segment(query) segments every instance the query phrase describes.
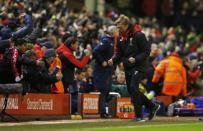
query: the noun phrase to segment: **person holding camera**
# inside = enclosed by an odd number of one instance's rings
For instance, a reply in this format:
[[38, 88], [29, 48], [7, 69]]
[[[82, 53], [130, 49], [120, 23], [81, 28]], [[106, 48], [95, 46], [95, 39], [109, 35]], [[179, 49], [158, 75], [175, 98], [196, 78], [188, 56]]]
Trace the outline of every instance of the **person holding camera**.
[[[44, 57], [36, 61], [36, 68], [37, 66], [36, 72], [32, 72], [32, 76], [31, 75], [30, 77], [32, 80], [30, 84], [30, 91], [28, 92], [35, 93], [51, 93], [51, 89], [52, 85], [53, 84], [61, 80], [63, 76], [59, 68], [55, 68], [52, 70], [50, 70], [50, 67], [53, 62], [54, 62], [56, 55], [56, 51], [53, 49], [49, 49], [45, 52]], [[32, 77], [33, 76], [38, 76], [33, 79]]]

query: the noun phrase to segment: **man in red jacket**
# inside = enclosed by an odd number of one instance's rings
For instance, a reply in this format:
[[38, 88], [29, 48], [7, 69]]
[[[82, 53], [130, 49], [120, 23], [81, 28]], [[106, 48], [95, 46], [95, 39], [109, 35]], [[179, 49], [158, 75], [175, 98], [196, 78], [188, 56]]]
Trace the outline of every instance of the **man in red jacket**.
[[75, 67], [79, 68], [83, 68], [88, 62], [90, 58], [91, 52], [90, 54], [90, 49], [85, 49], [84, 52], [85, 55], [83, 56], [81, 60], [79, 60], [74, 56], [73, 52], [77, 50], [79, 46], [79, 44], [76, 37], [72, 36], [68, 38], [67, 39], [64, 44], [60, 44], [62, 45], [57, 49], [57, 53], [59, 54], [59, 57], [62, 63], [62, 71], [63, 77], [62, 81], [64, 85], [65, 92], [70, 92], [71, 94], [71, 90], [74, 88], [70, 88], [74, 85], [74, 73]]

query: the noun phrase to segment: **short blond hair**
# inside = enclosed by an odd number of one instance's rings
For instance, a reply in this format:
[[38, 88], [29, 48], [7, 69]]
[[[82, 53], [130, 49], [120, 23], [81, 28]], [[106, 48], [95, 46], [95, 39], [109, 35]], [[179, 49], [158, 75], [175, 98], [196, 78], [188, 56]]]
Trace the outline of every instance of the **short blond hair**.
[[126, 25], [128, 25], [130, 22], [129, 18], [125, 15], [121, 14], [115, 22], [115, 24], [119, 24], [120, 23]]

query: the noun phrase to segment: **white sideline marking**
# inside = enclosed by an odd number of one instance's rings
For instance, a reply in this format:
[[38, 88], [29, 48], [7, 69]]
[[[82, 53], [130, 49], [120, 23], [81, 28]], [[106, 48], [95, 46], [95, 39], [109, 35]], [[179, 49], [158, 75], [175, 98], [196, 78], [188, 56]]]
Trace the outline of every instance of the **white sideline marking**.
[[114, 128], [114, 129], [125, 128], [140, 128], [155, 127], [159, 127], [174, 126], [183, 126], [198, 125], [203, 125], [203, 123], [202, 122], [199, 122], [195, 123], [188, 123], [180, 124], [182, 123], [178, 124], [162, 124], [148, 125], [142, 125], [128, 126], [119, 126], [115, 127], [117, 126], [103, 127], [89, 128], [83, 128], [79, 130], [85, 131], [86, 130], [91, 130], [89, 129], [94, 130], [98, 130], [103, 129], [101, 130], [105, 129]]
[[64, 120], [48, 121], [30, 121], [26, 122], [14, 123], [10, 122], [2, 123], [0, 121], [0, 127], [3, 126], [12, 126], [27, 125], [40, 125], [55, 124], [65, 124], [80, 123], [86, 123], [90, 122], [88, 123], [95, 122], [99, 122], [114, 121], [124, 121], [120, 119], [92, 119], [90, 120]]
[[117, 127], [120, 128], [124, 128], [122, 127], [131, 128], [137, 128], [150, 127], [159, 127], [172, 126], [183, 126], [196, 125], [203, 125], [203, 123], [202, 122], [198, 122], [196, 123], [183, 123], [175, 124], [177, 123], [173, 124], [174, 123], [168, 124], [161, 124], [147, 125], [141, 125], [129, 126]]
[[[0, 121], [0, 127], [3, 126], [13, 126], [30, 125], [39, 125], [56, 124], [65, 124], [80, 123], [84, 123], [101, 122], [107, 122], [116, 121], [118, 122], [129, 121], [128, 119], [124, 120], [126, 119], [92, 119], [88, 120], [63, 120], [47, 121], [32, 121], [26, 122], [14, 123], [10, 122], [2, 123]], [[177, 123], [172, 124], [174, 123], [168, 124], [158, 124], [148, 125], [151, 123], [147, 123], [147, 125], [142, 125], [126, 126], [116, 126], [118, 127], [114, 126], [106, 127], [90, 128], [92, 129], [109, 128], [133, 128], [150, 127], [160, 127], [167, 126], [186, 125], [197, 124], [195, 125], [203, 124], [203, 122], [199, 122], [195, 121], [197, 122], [194, 121], [193, 123], [183, 123], [175, 124]], [[178, 121], [176, 122], [180, 122], [182, 121]], [[169, 120], [170, 122], [170, 117]], [[85, 129], [84, 127], [83, 129]], [[136, 125], [136, 122], [135, 123]]]

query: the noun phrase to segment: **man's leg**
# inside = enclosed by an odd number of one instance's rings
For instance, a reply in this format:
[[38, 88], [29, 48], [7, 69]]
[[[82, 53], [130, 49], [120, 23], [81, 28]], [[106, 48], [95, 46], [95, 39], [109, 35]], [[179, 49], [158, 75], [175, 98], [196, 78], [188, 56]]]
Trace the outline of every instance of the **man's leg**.
[[109, 93], [111, 86], [111, 75], [107, 75], [109, 74], [107, 72], [104, 76], [102, 83], [100, 84], [101, 86], [99, 90], [100, 91], [100, 95], [99, 104], [100, 114], [102, 118], [107, 118], [109, 117], [107, 113], [106, 108], [108, 100]]
[[101, 90], [100, 92], [99, 103], [99, 109], [101, 118], [105, 118], [108, 117], [106, 111], [105, 106], [106, 108], [106, 103], [108, 95], [108, 92], [106, 91]]
[[142, 96], [140, 91], [139, 90], [139, 84], [141, 80], [142, 76], [142, 73], [141, 73], [137, 71], [135, 71], [130, 79], [130, 86], [131, 96], [131, 100], [134, 106], [135, 113], [137, 118], [142, 118], [142, 112], [141, 114], [142, 106]]
[[149, 120], [151, 120], [153, 118], [157, 111], [159, 107], [158, 107], [154, 104], [141, 92], [140, 92], [139, 88], [139, 84], [142, 79], [142, 78], [144, 74], [141, 72], [137, 71], [136, 70], [132, 76], [131, 81], [131, 85], [130, 85], [132, 93], [131, 96], [131, 98], [135, 108], [135, 112], [138, 118], [142, 118], [142, 106], [144, 105], [151, 111], [149, 116]]

